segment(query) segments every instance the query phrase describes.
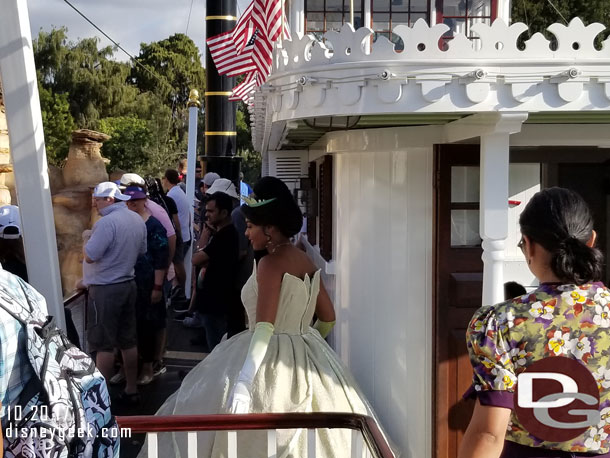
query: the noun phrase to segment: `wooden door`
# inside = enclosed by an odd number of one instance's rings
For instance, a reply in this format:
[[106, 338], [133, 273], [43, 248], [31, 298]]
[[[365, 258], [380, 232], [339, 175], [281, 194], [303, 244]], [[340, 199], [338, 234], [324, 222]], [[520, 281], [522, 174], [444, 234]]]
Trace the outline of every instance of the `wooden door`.
[[473, 314], [481, 305], [483, 267], [481, 241], [479, 234], [479, 145], [438, 145], [435, 157], [436, 185], [436, 255], [435, 316], [435, 384], [436, 390], [434, 402], [435, 416], [435, 434], [436, 458], [456, 458], [459, 443], [471, 416], [474, 405], [473, 401], [464, 401], [460, 398], [470, 385], [472, 377], [472, 371], [467, 352], [465, 340], [465, 331]]

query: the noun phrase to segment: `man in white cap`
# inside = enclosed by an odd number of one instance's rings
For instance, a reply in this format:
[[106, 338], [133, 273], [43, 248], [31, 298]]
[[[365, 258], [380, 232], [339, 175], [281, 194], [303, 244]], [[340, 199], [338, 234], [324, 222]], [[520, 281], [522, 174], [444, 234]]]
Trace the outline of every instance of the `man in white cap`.
[[[253, 252], [250, 244], [245, 235], [246, 227], [245, 219], [238, 205], [239, 199], [235, 186], [229, 179], [223, 178], [218, 178], [206, 192], [207, 196], [211, 196], [220, 193], [227, 195], [233, 200], [233, 209], [230, 216], [232, 224], [237, 232], [238, 246], [238, 261], [231, 286], [232, 291], [227, 293], [227, 302], [225, 311], [227, 320], [227, 337], [229, 338], [246, 329], [245, 322], [245, 310], [240, 297], [241, 289], [251, 274], [253, 269]], [[202, 230], [202, 235], [198, 243], [198, 249], [203, 249], [208, 245], [211, 235], [210, 229]], [[195, 262], [195, 256], [192, 261]]]
[[147, 232], [145, 224], [141, 217], [128, 209], [125, 203], [130, 197], [123, 194], [114, 182], [102, 182], [96, 186], [93, 192], [93, 205], [102, 217], [94, 225], [90, 235], [85, 235], [84, 258], [85, 262], [83, 284], [89, 288], [88, 339], [90, 350], [96, 352], [96, 365], [108, 381], [113, 376], [114, 358], [114, 349], [119, 348], [122, 354], [126, 381], [126, 387], [119, 400], [126, 404], [133, 405], [140, 403], [136, 383], [138, 358], [137, 353], [136, 318], [135, 310], [136, 290], [134, 279], [134, 266], [139, 255], [145, 254], [147, 249]]

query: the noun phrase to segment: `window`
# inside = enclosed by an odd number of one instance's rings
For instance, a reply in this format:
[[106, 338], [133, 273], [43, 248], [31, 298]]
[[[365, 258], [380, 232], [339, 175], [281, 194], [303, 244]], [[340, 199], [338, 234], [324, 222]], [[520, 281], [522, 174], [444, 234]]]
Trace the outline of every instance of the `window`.
[[461, 33], [472, 39], [478, 39], [478, 37], [471, 32], [471, 27], [476, 23], [483, 22], [489, 24], [497, 17], [497, 0], [437, 0], [437, 23], [443, 23], [449, 26], [450, 30], [445, 34], [444, 39], [447, 40], [452, 39], [456, 33]]
[[429, 24], [429, 0], [371, 0], [372, 22], [372, 28], [375, 33], [374, 38], [376, 40], [378, 36], [384, 36], [397, 44], [396, 50], [403, 50], [402, 40], [397, 36], [392, 34], [392, 30], [396, 25], [403, 24], [411, 26], [419, 19], [425, 19]]
[[[344, 23], [350, 23], [350, 0], [305, 0], [306, 21], [305, 28], [305, 32], [315, 35], [317, 39], [321, 40], [324, 33], [329, 30], [339, 31]], [[360, 28], [363, 24], [363, 9], [364, 0], [353, 0], [354, 8], [354, 28]]]
[[319, 166], [318, 182], [319, 188], [319, 240], [320, 254], [326, 261], [330, 261], [332, 257], [333, 246], [332, 242], [333, 228], [333, 207], [332, 203], [333, 195], [333, 159], [331, 155], [325, 155]]
[[308, 240], [311, 245], [318, 245], [321, 256], [328, 262], [332, 259], [333, 251], [333, 159], [332, 155], [326, 155], [309, 163], [309, 179], [311, 186], [316, 188], [315, 192], [317, 196], [315, 200], [316, 210], [314, 215], [310, 215], [307, 220], [307, 228]]

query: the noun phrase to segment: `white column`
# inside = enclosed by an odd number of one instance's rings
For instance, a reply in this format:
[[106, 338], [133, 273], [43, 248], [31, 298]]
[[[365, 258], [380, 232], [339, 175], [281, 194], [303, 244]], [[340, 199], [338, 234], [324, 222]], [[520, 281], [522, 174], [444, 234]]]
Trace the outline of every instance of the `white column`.
[[36, 73], [33, 55], [29, 19], [26, 0], [3, 0], [0, 18], [0, 76], [3, 82], [10, 146], [14, 169], [18, 203], [20, 210], [29, 282], [46, 298], [49, 314], [55, 315], [57, 324], [65, 330], [65, 323], [60, 275], [46, 155]]
[[497, 18], [503, 19], [506, 24], [510, 24], [511, 14], [510, 15], [511, 5], [511, 0], [498, 0], [497, 7]]
[[503, 271], [505, 242], [508, 235], [509, 147], [510, 134], [520, 131], [522, 123], [528, 115], [518, 114], [499, 114], [497, 121], [491, 130], [481, 135], [480, 157], [480, 233], [482, 240], [483, 253], [482, 258], [484, 265], [483, 281], [482, 304], [487, 305], [493, 304], [503, 301], [503, 290], [504, 276]]
[[[190, 219], [192, 224], [194, 220], [194, 202], [195, 180], [195, 174], [197, 155], [196, 149], [197, 137], [197, 128], [198, 112], [200, 105], [199, 98], [199, 94], [197, 90], [191, 90], [188, 103], [189, 111], [189, 125], [188, 136], [187, 159], [187, 173], [186, 194], [189, 205]], [[185, 256], [184, 263], [186, 272], [185, 295], [189, 299], [191, 296], [191, 281], [193, 268], [191, 264], [192, 256], [192, 250], [189, 250]], [[194, 240], [194, 232], [191, 225], [191, 245]]]
[[305, 30], [305, 13], [304, 0], [291, 0], [290, 5], [290, 33], [299, 37], [303, 37]]
[[[363, 23], [363, 27], [367, 27], [372, 29], [372, 17], [371, 0], [364, 0]], [[365, 53], [371, 53], [372, 38], [365, 40]]]
[[484, 251], [482, 257], [484, 266], [482, 302], [485, 306], [503, 301], [503, 268], [505, 243], [508, 233], [508, 180], [509, 158], [509, 133], [485, 135], [481, 137], [480, 178], [480, 233], [483, 240], [482, 245]]

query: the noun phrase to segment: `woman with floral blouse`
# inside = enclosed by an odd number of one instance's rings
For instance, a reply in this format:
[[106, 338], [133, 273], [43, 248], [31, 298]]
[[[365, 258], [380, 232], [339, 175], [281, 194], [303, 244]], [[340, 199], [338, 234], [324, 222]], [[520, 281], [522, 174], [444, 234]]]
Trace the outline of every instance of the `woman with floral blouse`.
[[[603, 266], [603, 255], [594, 246], [596, 236], [590, 211], [581, 197], [567, 189], [551, 188], [536, 193], [526, 207], [519, 220], [522, 236], [520, 245], [530, 270], [540, 282], [540, 287], [531, 293], [491, 306], [484, 306], [474, 314], [467, 331], [467, 344], [474, 373], [472, 385], [465, 396], [476, 399], [474, 414], [461, 443], [459, 458], [610, 457], [610, 291], [600, 282]], [[578, 394], [587, 386], [588, 403], [566, 396], [558, 402], [569, 414], [558, 417], [558, 408], [526, 409], [518, 390], [522, 389], [523, 399], [541, 403], [540, 390], [545, 394], [572, 392], [553, 379], [539, 380], [526, 384], [524, 374], [540, 372], [536, 367], [547, 367], [547, 374], [568, 366], [577, 374]], [[567, 428], [566, 417], [571, 423], [588, 421], [585, 426]], [[590, 409], [591, 417], [575, 413], [574, 408]], [[551, 427], [549, 421], [564, 421], [561, 427]]]

